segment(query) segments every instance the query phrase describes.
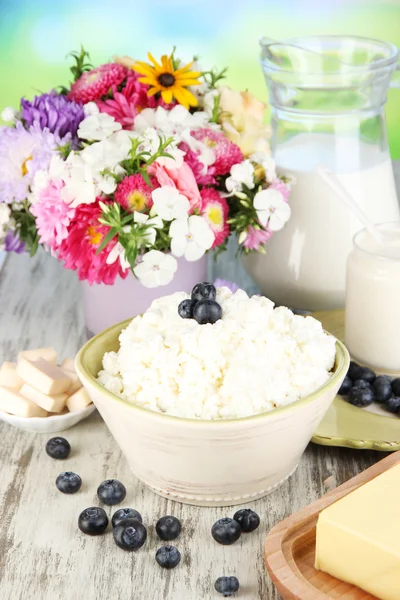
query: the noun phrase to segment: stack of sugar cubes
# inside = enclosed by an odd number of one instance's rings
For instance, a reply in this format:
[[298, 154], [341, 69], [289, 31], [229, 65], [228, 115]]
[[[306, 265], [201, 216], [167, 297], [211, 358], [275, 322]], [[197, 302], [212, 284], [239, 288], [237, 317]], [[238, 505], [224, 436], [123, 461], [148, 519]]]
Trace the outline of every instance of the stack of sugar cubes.
[[0, 411], [23, 417], [48, 417], [82, 410], [91, 404], [91, 400], [81, 383], [75, 371], [73, 358], [67, 358], [58, 367], [57, 362], [57, 353], [52, 347], [19, 352], [17, 363], [4, 362], [0, 369]]

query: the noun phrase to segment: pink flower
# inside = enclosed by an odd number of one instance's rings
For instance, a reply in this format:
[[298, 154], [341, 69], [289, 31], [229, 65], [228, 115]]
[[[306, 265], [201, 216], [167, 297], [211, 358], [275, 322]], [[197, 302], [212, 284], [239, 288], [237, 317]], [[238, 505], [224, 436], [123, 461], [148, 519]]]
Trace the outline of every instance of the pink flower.
[[40, 239], [40, 243], [45, 245], [55, 251], [68, 234], [68, 227], [75, 214], [75, 209], [72, 208], [61, 199], [61, 191], [64, 186], [64, 181], [51, 181], [46, 188], [42, 189], [39, 196], [39, 201], [31, 206], [31, 212], [36, 218], [36, 223]]
[[89, 102], [98, 100], [103, 96], [107, 95], [112, 87], [121, 84], [128, 74], [129, 70], [121, 64], [113, 63], [107, 63], [82, 74], [77, 81], [72, 84], [68, 97], [71, 100], [85, 104]]
[[108, 114], [121, 124], [124, 129], [132, 129], [134, 122], [136, 116], [145, 108], [156, 108], [159, 106], [166, 106], [162, 99], [157, 99], [153, 96], [148, 96], [148, 92], [149, 86], [141, 83], [138, 80], [139, 74], [129, 71], [125, 87], [119, 91], [116, 85], [112, 85], [112, 98], [104, 100], [98, 100], [97, 105], [100, 111]]
[[244, 247], [250, 250], [258, 250], [260, 246], [264, 245], [268, 240], [272, 237], [273, 233], [272, 231], [267, 231], [260, 229], [256, 229], [251, 226], [250, 225], [247, 231], [247, 236], [243, 243]]
[[211, 129], [205, 128], [192, 131], [191, 134], [194, 138], [203, 142], [210, 148], [212, 149], [216, 157], [216, 159], [213, 165], [215, 175], [224, 175], [230, 172], [232, 165], [243, 162], [243, 155], [239, 147], [228, 139], [222, 132], [215, 131]]
[[215, 239], [212, 248], [216, 247], [223, 243], [229, 235], [229, 226], [227, 222], [229, 213], [229, 208], [226, 200], [213, 188], [205, 188], [201, 191], [202, 203], [202, 208], [201, 213], [214, 233]]
[[148, 207], [150, 208], [153, 204], [151, 193], [156, 186], [154, 180], [151, 180], [153, 187], [150, 187], [144, 180], [141, 174], [135, 174], [124, 178], [117, 186], [114, 196], [115, 200], [125, 209], [131, 212], [135, 211], [142, 212]]
[[198, 185], [213, 185], [216, 183], [215, 174], [215, 165], [208, 166], [205, 173], [204, 165], [199, 159], [199, 152], [196, 152], [190, 149], [188, 145], [184, 142], [179, 145], [179, 149], [185, 152], [184, 160], [191, 168], [195, 177], [196, 181]]
[[278, 178], [276, 178], [269, 187], [270, 188], [275, 189], [281, 193], [285, 201], [288, 202], [289, 200], [290, 193], [290, 189], [288, 187], [283, 181]]
[[79, 280], [87, 280], [89, 284], [100, 283], [112, 285], [118, 275], [126, 279], [130, 269], [122, 269], [119, 259], [111, 264], [107, 264], [107, 257], [117, 243], [117, 238], [112, 239], [101, 252], [97, 254], [98, 247], [109, 231], [109, 227], [101, 225], [98, 220], [102, 212], [99, 203], [99, 198], [95, 203], [79, 205], [68, 229], [68, 237], [64, 239], [59, 249], [58, 256], [64, 263], [65, 268], [78, 271]]
[[191, 168], [187, 163], [183, 162], [182, 166], [177, 169], [170, 168], [167, 166], [154, 163], [149, 169], [149, 173], [155, 176], [160, 186], [167, 186], [174, 187], [179, 190], [180, 193], [188, 198], [192, 210], [201, 208], [202, 200], [198, 186], [195, 177]]

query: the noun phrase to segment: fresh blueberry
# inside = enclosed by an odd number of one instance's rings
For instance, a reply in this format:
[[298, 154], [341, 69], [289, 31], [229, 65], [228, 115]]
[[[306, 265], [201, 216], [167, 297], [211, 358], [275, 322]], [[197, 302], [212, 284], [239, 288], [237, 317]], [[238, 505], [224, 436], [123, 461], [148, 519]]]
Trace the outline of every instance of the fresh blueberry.
[[137, 550], [143, 546], [147, 538], [147, 529], [139, 520], [129, 518], [124, 520], [113, 529], [114, 538], [116, 545], [122, 549], [129, 551]]
[[212, 300], [202, 300], [197, 302], [193, 310], [193, 318], [200, 324], [213, 324], [217, 321], [221, 319], [222, 315], [222, 310], [220, 305], [216, 301]]
[[181, 301], [178, 307], [178, 315], [185, 319], [189, 319], [193, 318], [193, 309], [195, 304], [196, 303], [189, 299], [184, 299], [186, 300]]
[[65, 438], [59, 437], [54, 437], [49, 440], [46, 445], [46, 453], [51, 457], [55, 459], [65, 459], [69, 456], [71, 449], [69, 442]]
[[207, 282], [201, 282], [203, 283], [196, 284], [193, 289], [191, 294], [191, 298], [195, 303], [201, 300], [215, 300], [216, 296], [216, 290], [215, 286], [211, 283]]
[[353, 384], [353, 388], [366, 389], [372, 390], [372, 385], [364, 380], [356, 380]]
[[400, 396], [400, 378], [395, 378], [391, 383], [393, 393], [396, 397]]
[[63, 472], [57, 477], [56, 481], [56, 485], [59, 490], [60, 491], [67, 494], [72, 494], [77, 492], [81, 488], [82, 482], [81, 477], [75, 473], [71, 472]]
[[356, 386], [352, 388], [349, 392], [348, 397], [348, 401], [353, 405], [359, 407], [365, 407], [370, 405], [374, 400], [374, 393], [370, 385], [366, 387], [360, 386]]
[[343, 396], [346, 396], [350, 390], [353, 386], [353, 383], [349, 376], [346, 376], [343, 381], [338, 393]]
[[166, 545], [168, 546], [163, 546], [158, 549], [156, 553], [156, 560], [158, 564], [162, 567], [166, 569], [170, 569], [174, 568], [179, 564], [181, 559], [181, 555], [178, 549], [174, 546]]
[[258, 528], [260, 522], [260, 518], [257, 513], [250, 509], [240, 509], [234, 514], [233, 519], [239, 523], [242, 532], [251, 532]]
[[120, 524], [123, 521], [127, 519], [134, 519], [142, 523], [143, 521], [142, 517], [140, 513], [134, 509], [130, 508], [123, 508], [118, 510], [113, 514], [112, 519], [112, 526], [113, 528]]
[[366, 367], [360, 367], [358, 371], [358, 375], [356, 379], [365, 381], [371, 384], [373, 383], [376, 378], [376, 374], [370, 369]]
[[121, 503], [125, 499], [126, 495], [126, 488], [120, 481], [111, 479], [112, 480], [107, 480], [101, 483], [97, 490], [98, 497], [101, 502], [107, 505], [115, 505]]
[[159, 519], [156, 525], [156, 531], [161, 540], [166, 541], [170, 541], [176, 539], [180, 535], [181, 531], [181, 523], [176, 517], [172, 516], [164, 516]]
[[392, 396], [392, 389], [391, 382], [389, 378], [385, 376], [378, 376], [372, 385], [373, 391], [374, 389], [375, 401], [382, 403], [388, 401]]
[[398, 396], [394, 396], [387, 400], [384, 405], [384, 408], [388, 411], [395, 414], [399, 413], [400, 415], [400, 397]]
[[106, 529], [108, 525], [108, 518], [105, 512], [102, 508], [96, 507], [91, 507], [86, 509], [80, 514], [78, 522], [79, 529], [84, 533], [93, 536], [102, 534]]
[[240, 537], [241, 533], [241, 527], [239, 523], [235, 520], [230, 518], [222, 518], [217, 521], [212, 527], [211, 533], [214, 539], [219, 543], [223, 545], [230, 545], [237, 541]]
[[359, 375], [361, 370], [362, 370], [362, 367], [355, 362], [351, 360], [347, 376], [348, 376], [354, 381], [360, 379]]
[[217, 592], [221, 594], [225, 597], [230, 597], [239, 590], [239, 580], [233, 576], [228, 577], [219, 577], [215, 582], [214, 586]]

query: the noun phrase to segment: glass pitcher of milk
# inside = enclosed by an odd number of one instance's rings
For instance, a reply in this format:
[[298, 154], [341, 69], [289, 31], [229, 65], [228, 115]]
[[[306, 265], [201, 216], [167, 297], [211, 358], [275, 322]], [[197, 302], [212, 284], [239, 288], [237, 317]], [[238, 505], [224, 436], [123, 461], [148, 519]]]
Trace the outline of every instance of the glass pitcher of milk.
[[349, 36], [320, 36], [293, 39], [279, 42], [266, 38], [261, 39], [262, 56], [261, 61], [268, 87], [272, 114], [272, 147], [278, 170], [295, 178], [290, 201], [293, 215], [287, 225], [269, 241], [265, 255], [254, 253], [245, 258], [246, 266], [262, 291], [277, 303], [305, 310], [321, 310], [343, 307], [345, 297], [346, 260], [352, 248], [352, 238], [361, 224], [346, 208], [316, 172], [317, 166], [322, 165], [334, 172], [374, 223], [399, 220], [399, 209], [387, 140], [384, 106], [392, 76], [397, 67], [399, 51], [395, 46], [381, 41]]

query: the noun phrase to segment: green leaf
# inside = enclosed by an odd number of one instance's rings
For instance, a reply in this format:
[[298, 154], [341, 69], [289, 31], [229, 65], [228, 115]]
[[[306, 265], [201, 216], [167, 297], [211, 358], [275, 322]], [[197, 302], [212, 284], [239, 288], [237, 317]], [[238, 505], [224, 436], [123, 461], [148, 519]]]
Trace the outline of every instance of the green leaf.
[[83, 73], [92, 69], [93, 69], [93, 65], [89, 62], [86, 62], [86, 59], [90, 60], [90, 56], [88, 52], [81, 46], [80, 52], [70, 52], [66, 57], [72, 57], [76, 63], [69, 68], [73, 76], [73, 80], [75, 81], [80, 78]]
[[118, 233], [118, 229], [114, 227], [109, 230], [109, 231], [102, 241], [100, 245], [97, 250], [96, 254], [99, 255], [101, 252], [108, 244]]

